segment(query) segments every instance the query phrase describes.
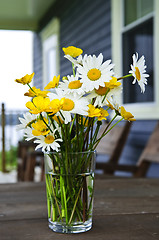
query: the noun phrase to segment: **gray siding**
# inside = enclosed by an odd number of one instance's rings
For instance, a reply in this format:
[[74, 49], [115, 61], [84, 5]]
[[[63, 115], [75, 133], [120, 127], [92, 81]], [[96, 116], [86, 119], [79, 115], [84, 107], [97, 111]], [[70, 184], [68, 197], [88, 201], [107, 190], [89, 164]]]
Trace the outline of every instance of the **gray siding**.
[[42, 90], [42, 75], [43, 77], [42, 72], [42, 45], [40, 35], [38, 33], [34, 33], [33, 38], [33, 47], [34, 45], [33, 50], [33, 71], [35, 72], [34, 79], [34, 86], [38, 87], [36, 88], [41, 88]]
[[[100, 0], [96, 1], [88, 0], [59, 0], [55, 2], [55, 3], [41, 21], [39, 28], [41, 31], [53, 17], [58, 17], [60, 21], [60, 72], [61, 76], [72, 74], [71, 63], [63, 57], [64, 55], [61, 47], [66, 47], [71, 45], [82, 48], [84, 51], [84, 53], [97, 55], [102, 52], [105, 60], [111, 58], [111, 7], [110, 0]], [[42, 54], [41, 49], [42, 49], [40, 37], [38, 33], [34, 33], [34, 61], [35, 83], [36, 87], [42, 87]]]
[[63, 54], [62, 47], [66, 47], [72, 45], [82, 48], [84, 51], [84, 53], [97, 55], [102, 52], [105, 60], [111, 58], [111, 11], [110, 0], [100, 0], [96, 1], [88, 0], [75, 0], [61, 12], [60, 20], [61, 24], [60, 35], [60, 59], [61, 75], [66, 75], [72, 73], [71, 67], [69, 62], [64, 58], [63, 59]]

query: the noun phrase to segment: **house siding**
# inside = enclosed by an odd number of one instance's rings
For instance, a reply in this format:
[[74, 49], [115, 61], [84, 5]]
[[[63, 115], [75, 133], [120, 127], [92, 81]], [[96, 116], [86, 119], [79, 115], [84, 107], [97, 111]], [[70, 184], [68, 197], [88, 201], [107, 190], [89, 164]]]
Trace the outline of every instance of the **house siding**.
[[60, 28], [60, 64], [61, 70], [60, 68], [61, 75], [66, 75], [72, 73], [72, 70], [70, 64], [63, 56], [62, 47], [66, 47], [71, 45], [79, 47], [83, 49], [84, 53], [98, 55], [102, 52], [105, 60], [111, 58], [111, 7], [110, 0], [104, 1], [106, 0], [91, 1], [93, 0], [77, 0], [72, 2], [67, 8], [61, 11], [60, 22], [61, 23]]
[[[84, 53], [97, 55], [102, 52], [103, 54], [104, 60], [111, 59], [111, 0], [100, 0], [96, 1], [88, 0], [75, 0], [77, 1], [70, 0], [62, 1], [64, 0], [59, 0], [55, 2], [55, 3], [41, 21], [39, 27], [40, 31], [44, 28], [53, 17], [58, 17], [60, 24], [60, 63], [60, 72], [61, 76], [72, 74], [72, 70], [70, 62], [65, 59], [62, 49], [63, 48], [71, 45], [79, 47], [83, 49]], [[42, 47], [41, 42], [40, 35], [38, 32], [34, 34], [34, 58], [35, 84], [38, 87], [42, 87]]]
[[38, 88], [41, 88], [42, 90], [42, 75], [43, 77], [42, 68], [42, 45], [41, 38], [39, 33], [34, 33], [33, 36], [33, 47], [34, 45], [33, 50], [33, 69], [35, 74], [34, 77], [34, 86]]

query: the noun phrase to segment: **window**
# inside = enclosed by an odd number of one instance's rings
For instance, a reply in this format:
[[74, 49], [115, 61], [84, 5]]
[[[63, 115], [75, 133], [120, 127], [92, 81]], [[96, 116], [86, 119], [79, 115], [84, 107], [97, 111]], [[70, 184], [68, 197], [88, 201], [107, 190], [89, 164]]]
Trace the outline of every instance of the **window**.
[[150, 102], [154, 102], [154, 89], [153, 70], [154, 66], [153, 65], [153, 14], [151, 14], [153, 11], [153, 0], [124, 0], [124, 21], [122, 33], [122, 37], [123, 61], [122, 59], [123, 65], [123, 74], [127, 74], [129, 70], [129, 67], [132, 62], [132, 57], [133, 53], [138, 52], [140, 58], [143, 54], [146, 60], [147, 70], [150, 76], [148, 80], [148, 85], [144, 94], [145, 95], [140, 95], [140, 88], [136, 84], [132, 87], [131, 81], [123, 81], [124, 86], [123, 91], [123, 103], [127, 103]]
[[45, 28], [41, 33], [42, 42], [43, 52], [43, 86], [46, 86], [53, 78], [55, 76], [59, 75], [59, 33], [59, 21], [56, 17], [56, 19], [53, 19]]
[[57, 37], [55, 34], [53, 35], [44, 41], [43, 46], [43, 61], [45, 73], [45, 85], [49, 83], [49, 82], [54, 78], [52, 77], [57, 75], [57, 43]]
[[129, 79], [123, 80], [123, 94], [121, 97], [121, 104], [125, 105], [126, 109], [134, 114], [136, 119], [159, 119], [159, 68], [155, 66], [159, 66], [159, 48], [158, 44], [159, 40], [159, 13], [159, 0], [112, 0], [112, 59], [116, 66], [116, 70], [115, 70], [118, 74], [120, 76], [128, 73], [130, 69], [130, 64], [132, 64], [132, 55], [136, 52], [138, 52], [140, 58], [143, 54], [145, 56], [147, 68], [147, 72], [150, 76], [148, 79], [148, 85], [146, 86], [146, 90], [144, 94], [140, 94], [140, 87], [136, 84], [132, 85], [133, 78]]
[[125, 26], [143, 17], [152, 12], [153, 12], [153, 7], [154, 5], [153, 0], [124, 0], [124, 24]]

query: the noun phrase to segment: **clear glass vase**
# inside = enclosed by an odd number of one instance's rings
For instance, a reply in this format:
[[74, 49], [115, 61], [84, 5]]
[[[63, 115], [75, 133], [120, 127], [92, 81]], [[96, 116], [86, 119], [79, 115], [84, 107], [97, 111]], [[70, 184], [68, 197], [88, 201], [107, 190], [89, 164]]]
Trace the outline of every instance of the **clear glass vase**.
[[58, 153], [56, 152], [51, 152], [45, 153], [45, 165], [46, 187], [47, 198], [48, 216], [49, 226], [54, 232], [67, 233], [79, 233], [87, 231], [91, 229], [92, 225], [93, 198], [94, 190], [94, 180], [95, 158], [95, 151], [88, 151], [86, 152], [69, 153], [63, 152]]

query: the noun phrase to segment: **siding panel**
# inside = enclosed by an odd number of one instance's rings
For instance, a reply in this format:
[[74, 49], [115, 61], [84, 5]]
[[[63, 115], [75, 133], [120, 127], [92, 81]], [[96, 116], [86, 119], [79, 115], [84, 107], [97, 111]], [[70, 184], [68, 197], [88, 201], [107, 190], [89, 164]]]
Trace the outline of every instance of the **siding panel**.
[[42, 90], [42, 45], [40, 35], [38, 33], [34, 33], [33, 40], [33, 68], [35, 73], [34, 80], [34, 86], [38, 87], [36, 88], [41, 88]]
[[[105, 60], [111, 57], [111, 27], [110, 20], [111, 22], [110, 7], [110, 0], [105, 1], [105, 0], [92, 1], [90, 0], [81, 1], [77, 0], [72, 2], [67, 8], [62, 10], [62, 14], [60, 17], [61, 26], [60, 33], [60, 39], [61, 49], [66, 46], [73, 45], [82, 48], [84, 51], [84, 53], [97, 55], [102, 52]], [[71, 64], [63, 57], [63, 53], [64, 52], [60, 51], [60, 59], [61, 75], [66, 75], [72, 73]]]

